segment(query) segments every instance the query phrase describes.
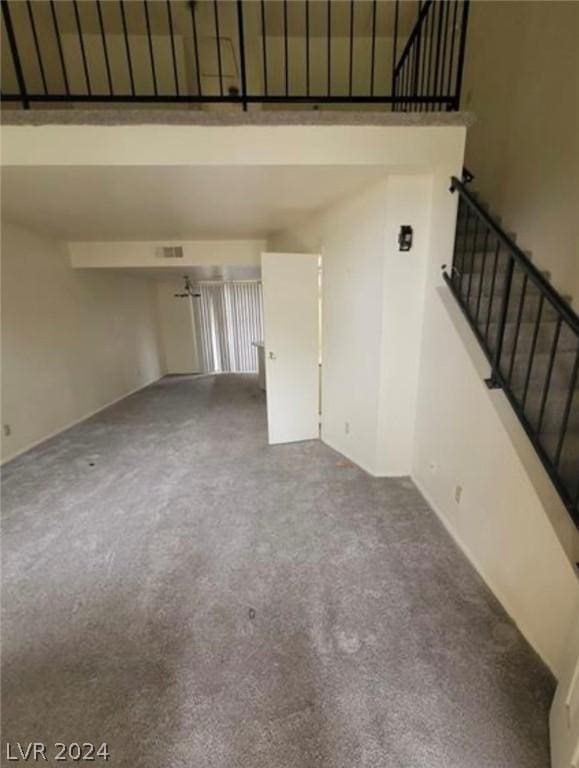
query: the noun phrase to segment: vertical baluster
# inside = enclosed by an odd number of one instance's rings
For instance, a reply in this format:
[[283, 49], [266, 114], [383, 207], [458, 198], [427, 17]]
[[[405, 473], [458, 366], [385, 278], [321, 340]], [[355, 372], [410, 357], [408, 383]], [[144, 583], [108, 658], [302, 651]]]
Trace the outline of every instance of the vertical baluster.
[[19, 89], [19, 93], [24, 110], [29, 108], [29, 103], [26, 84], [21, 64], [18, 47], [13, 27], [10, 9], [7, 0], [2, 0], [1, 6], [4, 17], [6, 30], [17, 81]]
[[331, 94], [331, 4], [332, 0], [327, 0], [327, 70], [327, 92], [328, 98]]
[[416, 103], [414, 100], [417, 95], [415, 74], [416, 72], [417, 50], [415, 42], [410, 50], [409, 59], [410, 57], [409, 68], [409, 94], [410, 98], [409, 107], [409, 111], [416, 111]]
[[524, 388], [522, 400], [522, 408], [524, 410], [528, 393], [531, 375], [534, 362], [534, 357], [542, 315], [544, 300], [544, 293], [540, 294], [538, 310], [531, 346], [527, 371], [525, 378]]
[[192, 28], [194, 43], [196, 74], [198, 96], [203, 97], [199, 56], [199, 48], [198, 39], [195, 4], [190, 4]]
[[487, 254], [489, 235], [489, 231], [488, 227], [485, 227], [485, 235], [483, 244], [482, 259], [479, 288], [476, 306], [475, 316], [475, 320], [478, 328], [479, 315], [480, 313], [480, 307], [486, 267]]
[[129, 75], [132, 96], [135, 96], [135, 87], [131, 53], [127, 25], [124, 3], [124, 0], [119, 0], [120, 9], [122, 22], [124, 39], [126, 56]]
[[[451, 38], [451, 45], [449, 59], [448, 75], [447, 79], [446, 90], [447, 95], [451, 96], [453, 93], [453, 87], [452, 89], [454, 70], [455, 42], [457, 35], [457, 16], [459, 0], [454, 0], [453, 7], [452, 27]], [[446, 109], [452, 109], [453, 104], [448, 104]]]
[[[448, 95], [445, 92], [445, 76], [447, 57], [449, 24], [450, 12], [450, 0], [444, 0], [444, 17], [443, 32], [442, 53], [442, 57], [438, 91], [440, 96]], [[442, 102], [439, 106], [442, 107]]]
[[155, 97], [158, 95], [158, 91], [156, 74], [155, 61], [152, 39], [148, 5], [147, 0], [143, 0], [148, 41], [150, 63]]
[[459, 227], [459, 222], [461, 219], [461, 215], [466, 207], [462, 197], [459, 197], [459, 201], [457, 211], [457, 216], [453, 251], [452, 272], [451, 270], [452, 280], [455, 288], [460, 294], [460, 283], [462, 272], [462, 262], [459, 267], [459, 257], [460, 251], [458, 243]]
[[[420, 94], [423, 96], [427, 95], [427, 89], [425, 85], [426, 63], [426, 53], [428, 41], [426, 34], [426, 20], [424, 16], [422, 16], [420, 24], [421, 48], [421, 62], [420, 85]], [[419, 106], [419, 111], [424, 111], [426, 106], [424, 102], [421, 102]]]
[[471, 214], [469, 204], [463, 203], [465, 211], [464, 232], [463, 236], [464, 240], [461, 255], [460, 277], [459, 282], [459, 294], [462, 302], [463, 296], [463, 283], [465, 272], [466, 239], [466, 235], [470, 221]]
[[349, 33], [350, 37], [349, 48], [349, 96], [352, 97], [353, 93], [353, 65], [354, 43], [354, 0], [350, 0], [350, 10]]
[[544, 385], [540, 408], [539, 416], [536, 429], [537, 434], [540, 434], [542, 427], [547, 402], [554, 363], [555, 360], [562, 322], [561, 316], [558, 316], [557, 318], [553, 340]]
[[[475, 214], [474, 223], [474, 227], [473, 240], [470, 263], [470, 269], [466, 302], [470, 311], [470, 302], [475, 260], [478, 235], [479, 219]], [[468, 230], [464, 235], [468, 239]]]
[[414, 66], [415, 48], [412, 44], [408, 51], [407, 60], [408, 58], [408, 72], [407, 81], [408, 103], [408, 111], [412, 111], [413, 107], [412, 99], [413, 95], [413, 80]]
[[497, 385], [497, 373], [500, 377], [500, 364], [505, 332], [507, 315], [514, 270], [514, 258], [509, 252], [504, 284], [504, 289], [499, 318], [498, 330], [496, 340], [496, 346], [493, 357], [493, 364], [490, 382], [491, 386]]
[[372, 15], [372, 35], [371, 54], [370, 77], [370, 94], [373, 98], [375, 87], [375, 60], [376, 38], [376, 30], [377, 8], [377, 0], [373, 0]]
[[[421, 4], [419, 0], [417, 5], [418, 11], [418, 15], [416, 23], [416, 35], [414, 43], [416, 53], [414, 73], [414, 87], [413, 85], [414, 94], [417, 98], [419, 95], [420, 71], [421, 49], [422, 26], [420, 23], [420, 18]], [[413, 107], [413, 111], [419, 111], [419, 104], [417, 101]]]
[[268, 84], [267, 55], [267, 42], [266, 21], [265, 0], [261, 0], [261, 18], [262, 40], [262, 53], [265, 97], [269, 95]]
[[44, 94], [48, 95], [48, 90], [44, 66], [41, 54], [37, 30], [30, 0], [27, 0], [27, 9], [33, 37], [38, 65], [43, 86]]
[[309, 5], [309, 0], [305, 0], [305, 21], [306, 39], [305, 43], [306, 49], [306, 95], [310, 97], [310, 28]]
[[[434, 49], [434, 12], [432, 2], [428, 7], [426, 15], [427, 22], [428, 46], [427, 80], [427, 95], [432, 97], [432, 61]], [[428, 103], [425, 111], [431, 111], [432, 103]]]
[[508, 381], [510, 382], [512, 378], [518, 345], [520, 330], [524, 308], [524, 302], [525, 302], [528, 279], [527, 275], [525, 273], [523, 280], [523, 282], [517, 315], [513, 345], [511, 352], [511, 357], [508, 374]]
[[288, 35], [288, 4], [287, 0], [283, 0], [284, 35], [284, 52], [285, 74], [285, 92], [286, 98], [289, 94], [289, 58]]
[[243, 110], [247, 112], [247, 84], [246, 67], [245, 44], [243, 9], [242, 0], [237, 0], [238, 25], [240, 56], [241, 80], [241, 90], [243, 102]]
[[[444, 0], [439, 0], [434, 4], [434, 8], [438, 8], [438, 22], [436, 36], [437, 36], [436, 45], [435, 68], [434, 73], [433, 96], [438, 96], [439, 69], [441, 60], [442, 42], [443, 19], [444, 5]], [[439, 104], [433, 104], [434, 111], [438, 108]]]
[[459, 50], [458, 57], [457, 68], [456, 87], [454, 95], [454, 102], [453, 106], [455, 110], [459, 110], [463, 76], [468, 21], [469, 9], [469, 0], [463, 0]]
[[[393, 52], [392, 75], [392, 84], [391, 89], [392, 95], [396, 100], [397, 94], [397, 74], [396, 70], [397, 64], [397, 47], [398, 37], [399, 15], [399, 4], [400, 0], [395, 0], [394, 21], [394, 31]], [[394, 102], [394, 107], [395, 111], [398, 111], [398, 104]]]
[[106, 68], [108, 85], [109, 87], [109, 94], [114, 95], [112, 80], [110, 64], [107, 44], [102, 13], [101, 0], [97, 0], [96, 2], [98, 14], [100, 30]]
[[491, 279], [491, 283], [489, 297], [489, 302], [485, 330], [485, 342], [488, 347], [488, 336], [492, 315], [492, 311], [494, 300], [494, 295], [500, 250], [501, 246], [498, 238], [497, 241], [493, 263], [493, 267]]
[[92, 93], [85, 48], [84, 41], [79, 12], [78, 4], [77, 0], [73, 0], [73, 7], [80, 47], [86, 86], [88, 96]]
[[569, 420], [577, 383], [579, 370], [579, 338], [578, 340], [578, 348], [576, 352], [574, 365], [570, 381], [569, 391], [567, 396], [561, 424], [559, 436], [554, 457], [554, 465], [557, 469], [559, 465], [567, 430]]
[[54, 0], [50, 0], [50, 4], [53, 26], [56, 38], [63, 79], [65, 87], [65, 91], [67, 95], [70, 95], [69, 83], [67, 74], [60, 33]]
[[218, 0], [214, 0], [213, 6], [214, 10], [214, 23], [216, 39], [216, 50], [217, 54], [218, 70], [220, 94], [222, 96], [224, 95], [223, 82], [222, 59], [221, 52], [220, 23], [219, 19]]
[[169, 30], [174, 79], [174, 82], [177, 96], [179, 96], [180, 92], [177, 63], [175, 45], [173, 24], [171, 6], [171, 0], [166, 0], [167, 13]]

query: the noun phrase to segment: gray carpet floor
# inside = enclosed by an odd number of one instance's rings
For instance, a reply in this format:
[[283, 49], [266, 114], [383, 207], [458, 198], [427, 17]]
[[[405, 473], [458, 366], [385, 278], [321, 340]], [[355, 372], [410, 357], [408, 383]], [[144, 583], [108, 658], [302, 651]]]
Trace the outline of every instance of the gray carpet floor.
[[3, 740], [108, 742], [111, 767], [152, 768], [549, 768], [547, 718], [554, 681], [451, 540], [409, 479], [373, 479], [320, 442], [267, 447], [264, 397], [252, 376], [166, 378], [8, 464], [3, 474]]

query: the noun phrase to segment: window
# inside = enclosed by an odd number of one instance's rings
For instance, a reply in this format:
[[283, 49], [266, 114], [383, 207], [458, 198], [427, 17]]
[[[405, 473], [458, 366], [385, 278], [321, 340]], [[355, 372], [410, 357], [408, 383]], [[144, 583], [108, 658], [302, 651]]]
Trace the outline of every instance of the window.
[[257, 371], [257, 352], [252, 342], [263, 340], [262, 300], [262, 287], [260, 281], [199, 282], [200, 297], [195, 303], [197, 324], [203, 369], [207, 373], [251, 373]]

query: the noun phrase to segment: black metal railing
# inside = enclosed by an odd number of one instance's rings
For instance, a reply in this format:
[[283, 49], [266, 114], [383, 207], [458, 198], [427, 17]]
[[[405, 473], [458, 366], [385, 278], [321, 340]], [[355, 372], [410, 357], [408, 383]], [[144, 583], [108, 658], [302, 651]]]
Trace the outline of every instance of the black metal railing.
[[499, 224], [482, 206], [466, 186], [467, 181], [452, 177], [451, 190], [459, 195], [457, 223], [452, 269], [444, 277], [489, 360], [492, 372], [487, 385], [502, 388], [575, 522], [579, 527], [579, 317]]
[[[392, 92], [396, 99], [395, 110], [419, 111], [436, 109], [442, 105], [451, 110], [459, 110], [464, 63], [469, 3], [450, 0], [425, 0], [418, 4], [418, 14], [416, 22], [397, 62], [393, 68]], [[396, 62], [397, 33], [395, 24], [394, 59]]]
[[364, 104], [390, 106], [397, 110], [457, 110], [459, 105], [468, 13], [468, 0], [235, 0], [2, 0], [2, 100], [26, 108], [36, 105], [138, 103], [194, 105], [228, 103], [247, 107], [251, 104]]

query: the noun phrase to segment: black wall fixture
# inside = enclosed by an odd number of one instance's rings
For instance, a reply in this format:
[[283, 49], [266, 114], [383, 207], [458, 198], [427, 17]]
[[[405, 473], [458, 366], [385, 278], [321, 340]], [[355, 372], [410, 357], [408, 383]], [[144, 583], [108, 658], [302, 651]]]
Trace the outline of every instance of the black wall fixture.
[[413, 238], [413, 230], [412, 226], [408, 225], [401, 225], [398, 237], [399, 251], [410, 251], [412, 246]]

